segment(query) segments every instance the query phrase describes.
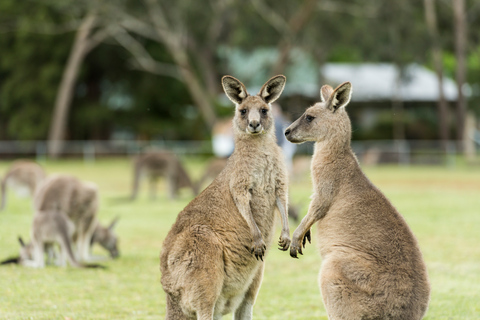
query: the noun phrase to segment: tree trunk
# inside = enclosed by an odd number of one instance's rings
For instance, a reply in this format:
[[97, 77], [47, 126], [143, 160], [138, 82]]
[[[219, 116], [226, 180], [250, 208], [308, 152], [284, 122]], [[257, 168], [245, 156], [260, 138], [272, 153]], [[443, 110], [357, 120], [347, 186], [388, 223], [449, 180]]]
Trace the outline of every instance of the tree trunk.
[[162, 9], [155, 0], [147, 1], [148, 7], [148, 13], [153, 24], [155, 31], [166, 47], [175, 63], [178, 67], [181, 75], [194, 102], [200, 110], [205, 122], [211, 131], [216, 121], [216, 117], [209, 94], [201, 82], [200, 77], [196, 75], [193, 67], [190, 61], [188, 53], [188, 46], [183, 39], [182, 31], [181, 27], [176, 28], [170, 25], [168, 20]]
[[406, 135], [405, 134], [404, 111], [404, 104], [401, 95], [400, 91], [402, 78], [402, 71], [401, 67], [397, 64], [397, 76], [395, 82], [394, 95], [392, 99], [393, 126], [393, 140], [405, 140]]
[[50, 157], [57, 158], [62, 151], [66, 134], [66, 129], [69, 111], [74, 92], [75, 85], [81, 64], [90, 48], [88, 38], [93, 27], [96, 19], [95, 15], [91, 14], [86, 16], [77, 33], [65, 67], [56, 97], [49, 135], [49, 145], [48, 152]]
[[306, 0], [296, 13], [293, 16], [288, 23], [290, 32], [283, 41], [280, 41], [278, 48], [279, 55], [275, 64], [272, 69], [272, 75], [282, 74], [288, 62], [290, 52], [293, 47], [293, 43], [298, 34], [311, 18], [317, 4], [317, 0]]
[[199, 107], [201, 113], [210, 131], [212, 130], [216, 120], [216, 116], [210, 99], [209, 94], [201, 84], [198, 77], [194, 72], [187, 55], [186, 51], [177, 46], [167, 46], [167, 49], [170, 51], [171, 55], [175, 62], [180, 67], [180, 72], [195, 104]]
[[447, 142], [449, 138], [449, 125], [448, 121], [449, 107], [444, 92], [443, 72], [442, 53], [442, 49], [439, 42], [436, 13], [435, 8], [435, 0], [424, 0], [425, 16], [427, 27], [431, 40], [431, 48], [435, 72], [438, 80], [438, 87], [439, 97], [437, 102], [439, 123], [439, 135], [441, 142], [442, 148], [445, 152], [447, 149]]
[[465, 8], [465, 0], [453, 0], [454, 22], [455, 54], [456, 60], [456, 78], [458, 97], [456, 106], [457, 124], [457, 139], [460, 143], [460, 148], [463, 149], [464, 132], [466, 112], [467, 105], [466, 104], [466, 100], [462, 88], [466, 81], [466, 48], [467, 30]]

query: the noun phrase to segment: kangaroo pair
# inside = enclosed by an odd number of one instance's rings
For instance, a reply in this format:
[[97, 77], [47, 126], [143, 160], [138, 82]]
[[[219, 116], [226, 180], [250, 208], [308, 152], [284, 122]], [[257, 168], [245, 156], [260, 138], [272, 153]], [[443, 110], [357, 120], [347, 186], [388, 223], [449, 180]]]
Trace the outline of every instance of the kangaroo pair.
[[[65, 266], [67, 260], [72, 267], [94, 267], [99, 265], [89, 265], [80, 263], [79, 261], [86, 262], [90, 261], [90, 246], [96, 242], [109, 251], [112, 258], [118, 257], [117, 238], [113, 230], [116, 220], [107, 228], [100, 225], [97, 220], [98, 192], [95, 184], [81, 181], [72, 176], [66, 175], [51, 175], [37, 190], [34, 200], [34, 212], [31, 230], [31, 242], [26, 245], [20, 237], [19, 240], [21, 245], [20, 256], [17, 262], [23, 265], [33, 267], [45, 267], [45, 253], [49, 253], [47, 263], [52, 263], [55, 256], [54, 246], [58, 245], [60, 249], [60, 255], [57, 259], [57, 264]], [[11, 259], [6, 262], [16, 262]]]
[[426, 268], [415, 238], [403, 218], [385, 197], [363, 174], [350, 147], [351, 127], [345, 107], [349, 102], [351, 94], [351, 83], [344, 83], [336, 89], [324, 85], [321, 90], [322, 101], [310, 108], [285, 131], [287, 139], [294, 143], [316, 141], [315, 151], [311, 164], [314, 187], [314, 194], [307, 214], [293, 235], [291, 246], [287, 216], [287, 173], [281, 152], [275, 141], [270, 104], [280, 96], [286, 81], [285, 76], [276, 76], [266, 82], [257, 96], [250, 96], [242, 83], [233, 77], [226, 76], [221, 80], [225, 93], [236, 105], [233, 123], [235, 139], [235, 149], [225, 168], [215, 180], [180, 213], [164, 242], [161, 254], [162, 285], [167, 295], [167, 319], [220, 319], [223, 315], [234, 312], [234, 319], [251, 319], [254, 302], [262, 280], [264, 263], [263, 258], [269, 247], [274, 228], [274, 211], [278, 210], [282, 219], [282, 230], [279, 243], [281, 251], [290, 249], [290, 255], [295, 258], [310, 237], [310, 227], [318, 221], [320, 248], [323, 261], [319, 279], [323, 299], [330, 319], [421, 319], [427, 308], [429, 297], [429, 287]]

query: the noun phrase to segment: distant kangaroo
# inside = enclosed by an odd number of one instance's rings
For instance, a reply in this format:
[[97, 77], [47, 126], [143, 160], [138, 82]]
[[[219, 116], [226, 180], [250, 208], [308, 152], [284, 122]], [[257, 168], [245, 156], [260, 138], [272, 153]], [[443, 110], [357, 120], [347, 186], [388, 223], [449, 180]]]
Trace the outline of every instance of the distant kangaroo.
[[169, 196], [171, 199], [175, 198], [178, 194], [179, 189], [184, 188], [190, 188], [195, 196], [198, 192], [196, 187], [192, 182], [189, 176], [181, 163], [175, 155], [169, 152], [153, 152], [138, 156], [134, 161], [134, 172], [131, 199], [133, 200], [137, 197], [139, 186], [142, 175], [146, 175], [149, 179], [151, 200], [156, 198], [156, 185], [159, 178], [163, 176], [167, 178], [169, 192]]
[[0, 186], [1, 199], [0, 200], [0, 211], [4, 210], [6, 203], [6, 191], [8, 187], [16, 189], [19, 191], [26, 190], [29, 195], [33, 197], [34, 193], [37, 188], [45, 178], [45, 173], [42, 167], [35, 162], [28, 160], [18, 160], [13, 163], [1, 181]]
[[275, 226], [275, 212], [278, 208], [282, 221], [282, 229], [279, 244], [281, 250], [288, 250], [290, 242], [287, 212], [287, 172], [282, 153], [275, 140], [273, 118], [270, 104], [278, 98], [283, 91], [286, 80], [284, 76], [275, 76], [263, 85], [258, 95], [250, 96], [245, 87], [240, 81], [230, 76], [226, 76], [221, 79], [224, 90], [229, 99], [235, 103], [236, 107], [233, 123], [235, 139], [235, 148], [225, 168], [203, 192], [193, 200], [189, 204], [178, 216], [164, 242], [161, 254], [161, 281], [167, 296], [167, 312], [166, 319], [220, 319], [222, 315], [234, 312], [234, 319], [251, 319], [254, 303], [262, 281], [264, 266], [263, 258], [270, 245]]
[[329, 318], [346, 320], [361, 319], [369, 319], [414, 320], [422, 318], [428, 306], [430, 290], [426, 267], [416, 239], [404, 219], [382, 193], [364, 175], [350, 146], [351, 134], [351, 125], [345, 107], [349, 102], [351, 95], [351, 84], [347, 81], [334, 89], [328, 85], [321, 88], [321, 101], [308, 109], [303, 115], [286, 129], [285, 134], [289, 142], [302, 143], [306, 141], [315, 141], [315, 149], [311, 164], [314, 191], [308, 212], [292, 236], [290, 251], [291, 257], [297, 257], [297, 252], [302, 254], [302, 243], [304, 247], [307, 238], [310, 242], [310, 229], [314, 223], [318, 222], [320, 252], [322, 257], [322, 265], [319, 277], [319, 283], [323, 299]]
[[[83, 267], [78, 261], [90, 261], [90, 247], [93, 235], [98, 226], [97, 217], [98, 195], [97, 187], [93, 183], [83, 182], [72, 176], [66, 175], [52, 175], [44, 182], [35, 195], [34, 204], [35, 211], [31, 231], [31, 243], [27, 245], [22, 244], [21, 259], [22, 264], [35, 267], [44, 267], [45, 263], [44, 256], [45, 250], [49, 250], [54, 243], [59, 244], [63, 265], [67, 259], [73, 267]], [[116, 246], [116, 236], [110, 231], [110, 238], [114, 240], [113, 250], [118, 256], [118, 250]], [[73, 243], [76, 247], [72, 248]]]

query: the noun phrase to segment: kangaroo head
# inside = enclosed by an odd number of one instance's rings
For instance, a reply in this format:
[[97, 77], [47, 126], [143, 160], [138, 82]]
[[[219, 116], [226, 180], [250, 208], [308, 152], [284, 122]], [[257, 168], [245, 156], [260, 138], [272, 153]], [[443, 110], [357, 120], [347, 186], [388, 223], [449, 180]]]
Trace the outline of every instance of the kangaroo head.
[[33, 260], [33, 246], [32, 242], [27, 243], [27, 244], [23, 241], [22, 237], [19, 236], [18, 239], [20, 246], [20, 251], [19, 262], [22, 263], [23, 261], [32, 260]]
[[258, 135], [273, 131], [273, 115], [271, 111], [271, 103], [278, 99], [284, 89], [286, 77], [282, 75], [277, 75], [266, 82], [262, 87], [259, 93], [253, 97], [249, 95], [244, 85], [240, 81], [233, 77], [225, 75], [222, 79], [222, 85], [227, 96], [231, 101], [235, 103], [236, 107], [235, 115], [233, 121], [233, 127], [237, 133], [249, 135]]
[[313, 106], [308, 108], [303, 115], [288, 127], [285, 132], [286, 139], [293, 143], [302, 143], [308, 141], [317, 141], [317, 142], [329, 140], [345, 140], [349, 141], [351, 133], [351, 127], [349, 118], [344, 107], [349, 103], [351, 97], [352, 87], [350, 82], [345, 82], [338, 86], [335, 90], [331, 87], [327, 85], [323, 86], [320, 91], [321, 101], [317, 103]]
[[118, 238], [114, 232], [114, 228], [117, 223], [119, 218], [117, 216], [111, 223], [108, 227], [104, 227], [98, 224], [94, 231], [91, 241], [91, 245], [98, 243], [102, 247], [107, 250], [112, 258], [116, 258], [119, 256], [118, 243]]

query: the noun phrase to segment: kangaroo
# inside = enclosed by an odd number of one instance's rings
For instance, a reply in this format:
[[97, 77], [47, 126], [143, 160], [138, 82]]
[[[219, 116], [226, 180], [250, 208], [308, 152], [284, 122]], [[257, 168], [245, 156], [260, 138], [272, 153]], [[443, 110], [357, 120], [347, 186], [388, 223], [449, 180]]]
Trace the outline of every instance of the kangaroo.
[[7, 199], [6, 195], [7, 187], [11, 187], [20, 191], [26, 190], [27, 194], [33, 196], [37, 188], [45, 178], [45, 173], [42, 167], [38, 164], [29, 160], [18, 160], [13, 163], [3, 178], [0, 183], [0, 212], [5, 208]]
[[162, 176], [166, 177], [168, 181], [169, 195], [172, 200], [177, 197], [179, 189], [186, 187], [191, 188], [195, 196], [198, 193], [197, 188], [191, 181], [189, 176], [181, 163], [174, 154], [167, 152], [155, 152], [138, 156], [134, 162], [134, 173], [131, 198], [132, 201], [137, 197], [139, 186], [142, 174], [146, 174], [150, 181], [150, 193], [151, 199], [156, 199], [156, 186], [158, 179]]
[[[26, 244], [20, 236], [18, 240], [21, 246], [20, 256], [4, 260], [0, 264], [7, 264], [11, 263], [20, 264], [33, 267], [43, 267], [42, 260], [44, 253], [47, 253], [47, 258], [46, 265], [56, 264], [60, 266], [66, 266], [66, 259], [73, 267], [101, 267], [100, 265], [92, 264], [79, 264], [74, 255], [72, 248], [72, 239], [75, 227], [62, 213], [49, 213], [39, 212], [34, 220], [35, 225], [32, 229], [40, 232], [40, 238], [38, 242], [43, 244], [43, 251], [40, 250], [36, 255], [35, 250], [42, 249], [35, 246], [33, 241]], [[97, 243], [109, 252], [111, 257], [115, 259], [119, 256], [119, 251], [117, 246], [118, 240], [113, 230], [118, 220], [117, 216], [108, 227], [104, 227], [98, 223], [95, 228], [94, 232], [91, 239], [90, 247]], [[53, 244], [59, 244], [62, 257], [58, 257]]]
[[416, 239], [402, 216], [382, 193], [369, 180], [362, 171], [350, 146], [351, 134], [351, 125], [345, 106], [349, 103], [351, 95], [351, 83], [345, 82], [334, 89], [328, 85], [321, 87], [321, 102], [307, 109], [305, 113], [285, 130], [285, 134], [289, 142], [302, 143], [306, 141], [315, 141], [315, 148], [311, 163], [313, 183], [313, 195], [307, 214], [293, 234], [289, 255], [296, 258], [298, 253], [302, 254], [302, 246], [311, 239], [310, 229], [314, 223], [318, 222], [320, 253], [322, 257], [322, 264], [319, 276], [319, 285], [329, 319], [351, 320], [356, 319], [381, 319], [414, 320], [422, 318], [428, 306], [430, 290], [426, 267]]
[[[227, 163], [227, 158], [213, 158], [207, 166], [202, 176], [197, 183], [197, 190], [199, 190], [205, 182], [213, 179], [220, 174], [220, 173], [225, 167]], [[299, 207], [290, 203], [288, 209], [288, 216], [298, 223], [299, 217]]]
[[113, 231], [118, 221], [118, 217], [116, 217], [110, 224], [108, 227], [104, 227], [99, 222], [96, 226], [92, 236], [90, 246], [93, 246], [93, 244], [97, 243], [103, 248], [109, 252], [111, 258], [115, 259], [119, 257], [118, 243], [118, 239], [116, 235]]
[[[21, 258], [22, 264], [35, 267], [44, 267], [45, 263], [44, 258], [45, 249], [50, 247], [55, 243], [59, 244], [63, 263], [68, 259], [71, 265], [75, 267], [83, 266], [78, 261], [88, 261], [90, 257], [90, 248], [91, 240], [97, 224], [98, 191], [95, 184], [88, 182], [82, 182], [74, 177], [67, 175], [53, 175], [44, 182], [35, 195], [34, 204], [35, 211], [31, 231], [32, 240], [30, 244], [22, 247]], [[73, 252], [72, 244], [76, 245], [76, 256]]]
[[219, 319], [225, 314], [234, 312], [234, 319], [251, 319], [254, 303], [261, 284], [264, 268], [263, 258], [269, 249], [275, 226], [275, 212], [278, 208], [282, 221], [282, 229], [279, 241], [280, 250], [287, 251], [290, 243], [287, 209], [287, 194], [288, 190], [287, 171], [283, 156], [275, 140], [271, 103], [277, 99], [284, 89], [286, 78], [280, 75], [272, 78], [264, 84], [258, 95], [250, 96], [245, 87], [240, 81], [230, 76], [222, 77], [222, 85], [227, 96], [236, 106], [233, 122], [235, 141], [235, 148], [224, 169], [203, 192], [190, 202], [178, 216], [176, 221], [165, 239], [161, 253], [161, 283], [167, 295], [167, 306], [166, 319]]

